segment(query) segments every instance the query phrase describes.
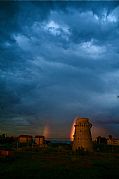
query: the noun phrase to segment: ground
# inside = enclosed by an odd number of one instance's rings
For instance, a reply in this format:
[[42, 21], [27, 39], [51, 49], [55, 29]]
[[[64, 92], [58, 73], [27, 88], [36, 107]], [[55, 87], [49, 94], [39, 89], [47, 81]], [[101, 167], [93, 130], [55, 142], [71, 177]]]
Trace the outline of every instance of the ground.
[[119, 178], [119, 154], [109, 153], [104, 153], [98, 152], [100, 153], [86, 154], [74, 154], [70, 151], [64, 150], [66, 151], [50, 150], [46, 149], [48, 150], [28, 151], [22, 151], [16, 152], [14, 158], [8, 159], [0, 159], [0, 179], [35, 179], [37, 178], [42, 179], [46, 178], [50, 179], [61, 179], [66, 178], [71, 179], [69, 178], [84, 179], [112, 179]]

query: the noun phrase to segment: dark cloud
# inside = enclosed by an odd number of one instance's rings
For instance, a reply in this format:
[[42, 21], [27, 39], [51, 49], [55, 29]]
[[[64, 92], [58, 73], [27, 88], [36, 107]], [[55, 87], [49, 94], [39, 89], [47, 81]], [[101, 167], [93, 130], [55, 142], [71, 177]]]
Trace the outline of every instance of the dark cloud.
[[[114, 122], [119, 118], [118, 107], [118, 101], [116, 97], [118, 94], [119, 84], [118, 80], [119, 74], [119, 64], [118, 60], [119, 56], [118, 42], [119, 34], [118, 28], [119, 20], [118, 12], [119, 8], [118, 2], [52, 2], [48, 1], [40, 2], [35, 1], [19, 2], [0, 2], [0, 35], [0, 88], [0, 118], [2, 129], [8, 126], [8, 132], [12, 130], [11, 126], [13, 125], [13, 131], [18, 134], [21, 132], [27, 133], [31, 131], [34, 134], [38, 132], [43, 134], [45, 126], [49, 126], [51, 136], [55, 135], [57, 130], [58, 126], [62, 126], [62, 131], [59, 130], [57, 136], [61, 136], [62, 132], [66, 136], [70, 130], [70, 126], [73, 119], [77, 115], [89, 117], [96, 123], [102, 124], [102, 126], [108, 128], [109, 132], [116, 130], [118, 135], [118, 128], [115, 128], [116, 123]], [[68, 126], [63, 128], [64, 124]], [[107, 125], [109, 120], [110, 126]]]
[[0, 41], [3, 42], [4, 42], [5, 39], [9, 40], [7, 41], [12, 41], [11, 34], [13, 32], [17, 30], [18, 29], [17, 20], [17, 16], [16, 16], [19, 9], [17, 2], [8, 2], [10, 1], [6, 2], [2, 1], [0, 3], [0, 35], [1, 33], [0, 37]]

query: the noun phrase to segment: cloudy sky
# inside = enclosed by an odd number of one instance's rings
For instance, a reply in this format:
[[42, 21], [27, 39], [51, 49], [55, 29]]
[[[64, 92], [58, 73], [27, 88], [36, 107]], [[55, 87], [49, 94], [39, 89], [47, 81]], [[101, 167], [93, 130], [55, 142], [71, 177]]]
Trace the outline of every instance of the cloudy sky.
[[0, 5], [0, 133], [4, 132], [10, 135], [29, 134], [42, 134], [48, 137], [53, 137], [68, 138], [70, 135], [70, 131], [73, 121], [76, 116], [89, 117], [94, 126], [92, 131], [94, 135], [106, 135], [110, 134], [119, 137], [119, 53], [119, 1], [107, 2], [102, 1], [98, 2], [66, 1], [62, 2], [52, 1], [45, 2], [35, 1], [28, 1], [2, 2], [1, 0]]

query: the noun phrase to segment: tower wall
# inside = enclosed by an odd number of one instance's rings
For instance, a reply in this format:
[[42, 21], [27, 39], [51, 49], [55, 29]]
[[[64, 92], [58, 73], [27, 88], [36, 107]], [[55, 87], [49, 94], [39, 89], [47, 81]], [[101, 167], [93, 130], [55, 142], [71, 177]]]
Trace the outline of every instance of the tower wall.
[[84, 151], [88, 151], [92, 152], [93, 151], [93, 147], [91, 133], [90, 128], [91, 130], [92, 125], [89, 121], [89, 119], [87, 118], [79, 118], [79, 116], [76, 120], [75, 126], [75, 130], [73, 144], [73, 150], [75, 151], [79, 149], [83, 149]]

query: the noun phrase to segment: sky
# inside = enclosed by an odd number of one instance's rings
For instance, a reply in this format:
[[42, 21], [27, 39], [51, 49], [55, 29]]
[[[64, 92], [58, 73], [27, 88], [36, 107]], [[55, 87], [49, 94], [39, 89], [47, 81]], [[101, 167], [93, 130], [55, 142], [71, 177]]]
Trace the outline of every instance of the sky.
[[107, 136], [110, 134], [119, 138], [119, 49], [119, 1], [50, 1], [0, 1], [0, 133], [6, 133], [9, 135], [30, 134], [35, 135], [44, 135], [48, 138], [69, 138], [73, 122], [76, 116], [84, 117], [88, 117], [93, 125], [92, 132], [92, 136]]

